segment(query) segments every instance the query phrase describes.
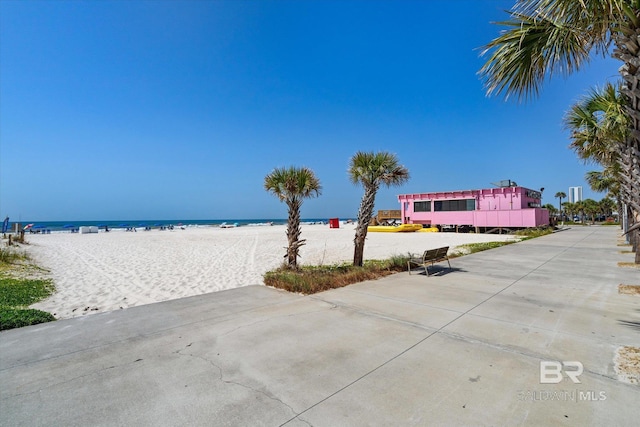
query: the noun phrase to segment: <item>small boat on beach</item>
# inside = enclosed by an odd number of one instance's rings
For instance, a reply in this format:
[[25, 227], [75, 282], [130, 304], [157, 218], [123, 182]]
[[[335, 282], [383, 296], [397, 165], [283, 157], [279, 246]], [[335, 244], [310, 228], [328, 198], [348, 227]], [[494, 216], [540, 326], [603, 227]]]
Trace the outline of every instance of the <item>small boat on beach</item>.
[[220, 228], [234, 228], [239, 226], [239, 224], [237, 223], [229, 224], [225, 222], [224, 222], [219, 225]]
[[401, 224], [396, 226], [392, 225], [386, 226], [381, 225], [373, 226], [368, 226], [368, 231], [371, 232], [414, 232], [419, 230], [423, 228], [421, 224]]

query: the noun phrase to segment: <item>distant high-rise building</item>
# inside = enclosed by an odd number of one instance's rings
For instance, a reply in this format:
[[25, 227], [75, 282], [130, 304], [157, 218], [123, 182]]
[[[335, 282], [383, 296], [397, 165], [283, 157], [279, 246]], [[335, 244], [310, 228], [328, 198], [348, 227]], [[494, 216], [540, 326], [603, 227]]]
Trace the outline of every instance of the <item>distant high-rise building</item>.
[[578, 186], [576, 187], [569, 187], [568, 202], [573, 203], [579, 202], [583, 200], [582, 187], [583, 186]]

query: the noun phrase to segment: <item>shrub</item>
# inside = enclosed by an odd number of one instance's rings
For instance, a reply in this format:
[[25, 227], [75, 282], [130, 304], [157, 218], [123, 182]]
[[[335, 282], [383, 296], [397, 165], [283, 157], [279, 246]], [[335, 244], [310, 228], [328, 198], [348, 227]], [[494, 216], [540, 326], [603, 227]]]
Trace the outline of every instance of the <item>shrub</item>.
[[0, 307], [8, 306], [13, 307], [28, 306], [45, 298], [52, 294], [55, 288], [50, 280], [30, 279], [20, 279], [5, 277], [0, 279]]
[[28, 308], [28, 306], [45, 298], [52, 294], [55, 288], [51, 280], [31, 279], [23, 279], [8, 277], [0, 277], [0, 330], [4, 330], [56, 320], [54, 316], [43, 311]]
[[264, 281], [265, 285], [307, 295], [364, 281], [377, 279], [406, 269], [408, 256], [395, 256], [387, 260], [369, 260], [364, 262], [362, 267], [354, 266], [350, 264], [339, 264], [324, 266], [303, 266], [297, 270], [293, 270], [282, 267], [264, 274]]
[[32, 309], [10, 308], [0, 308], [0, 330], [5, 330], [38, 324], [56, 320], [52, 314], [40, 310]]

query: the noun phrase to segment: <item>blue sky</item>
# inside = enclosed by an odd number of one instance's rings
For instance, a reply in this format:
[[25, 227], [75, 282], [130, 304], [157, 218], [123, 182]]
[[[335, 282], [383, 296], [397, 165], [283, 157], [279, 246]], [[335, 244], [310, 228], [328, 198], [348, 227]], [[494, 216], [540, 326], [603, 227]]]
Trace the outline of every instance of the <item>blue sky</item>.
[[545, 188], [543, 203], [557, 204], [554, 193], [582, 184], [585, 197], [599, 199], [604, 195], [590, 192], [583, 174], [597, 166], [583, 164], [568, 147], [569, 138], [561, 123], [564, 113], [592, 87], [617, 80], [618, 61], [596, 58], [579, 74], [551, 79], [537, 99], [524, 103], [486, 96], [477, 73], [482, 64], [481, 47], [499, 34], [500, 28], [490, 22], [505, 19], [513, 1], [490, 0], [370, 1], [203, 0], [189, 1], [130, 0], [72, 1], [1, 0], [0, 11], [0, 215], [26, 220], [286, 218], [286, 206], [262, 189], [264, 176], [277, 166], [305, 166], [314, 170], [323, 185], [322, 196], [304, 202], [301, 215], [306, 218], [355, 217], [363, 189], [348, 182], [347, 170], [350, 157], [358, 151], [391, 151], [410, 170], [411, 180], [403, 186], [379, 191], [376, 209], [398, 209], [397, 195], [402, 193], [487, 188], [494, 182], [509, 178], [528, 188]]

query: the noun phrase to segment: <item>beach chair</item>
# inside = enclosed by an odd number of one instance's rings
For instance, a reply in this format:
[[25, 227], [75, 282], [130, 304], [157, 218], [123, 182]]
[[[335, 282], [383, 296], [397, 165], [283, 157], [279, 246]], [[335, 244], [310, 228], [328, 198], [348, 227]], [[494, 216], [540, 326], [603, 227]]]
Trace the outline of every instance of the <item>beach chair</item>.
[[447, 255], [449, 248], [448, 246], [435, 249], [426, 250], [420, 258], [414, 257], [410, 258], [407, 263], [408, 265], [408, 271], [411, 276], [411, 266], [420, 266], [424, 267], [425, 273], [429, 277], [428, 265], [430, 262], [432, 266], [437, 262], [446, 260], [449, 266], [449, 269], [451, 269], [450, 261]]

